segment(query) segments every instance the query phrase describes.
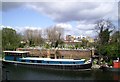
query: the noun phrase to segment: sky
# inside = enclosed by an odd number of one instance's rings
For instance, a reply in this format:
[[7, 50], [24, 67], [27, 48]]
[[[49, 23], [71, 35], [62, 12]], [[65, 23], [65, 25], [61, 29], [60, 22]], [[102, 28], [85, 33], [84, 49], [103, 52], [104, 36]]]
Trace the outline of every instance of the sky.
[[69, 35], [80, 36], [80, 35], [94, 37], [96, 36], [96, 32], [93, 30], [95, 26], [95, 22], [98, 20], [103, 19], [107, 19], [111, 20], [116, 27], [118, 27], [118, 0], [96, 0], [98, 1], [92, 0], [86, 0], [82, 1], [78, 0], [56, 0], [38, 0], [35, 1], [31, 0], [23, 0], [25, 1], [19, 0], [3, 0], [2, 3], [0, 14], [1, 14], [0, 17], [2, 16], [1, 28], [2, 27], [6, 27], [15, 29], [17, 32], [21, 33], [26, 29], [38, 29], [43, 30], [49, 27], [50, 28], [53, 26], [59, 26], [63, 28], [64, 28], [65, 35]]

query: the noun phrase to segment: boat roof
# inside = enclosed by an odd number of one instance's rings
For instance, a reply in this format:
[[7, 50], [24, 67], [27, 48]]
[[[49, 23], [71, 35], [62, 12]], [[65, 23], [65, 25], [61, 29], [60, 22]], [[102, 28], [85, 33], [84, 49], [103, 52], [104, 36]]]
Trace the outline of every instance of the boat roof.
[[4, 51], [2, 52], [9, 53], [29, 53], [31, 51]]
[[85, 59], [73, 60], [75, 59], [56, 59], [46, 58], [42, 58], [30, 57], [25, 57], [27, 58], [22, 58], [20, 59], [27, 60], [38, 60], [51, 61], [85, 61]]

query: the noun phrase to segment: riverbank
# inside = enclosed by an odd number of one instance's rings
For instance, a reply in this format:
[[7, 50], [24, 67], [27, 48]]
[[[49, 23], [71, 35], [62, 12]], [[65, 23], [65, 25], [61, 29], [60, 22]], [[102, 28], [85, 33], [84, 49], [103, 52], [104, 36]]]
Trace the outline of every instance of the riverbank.
[[92, 67], [90, 68], [95, 69], [99, 69], [100, 67], [100, 65], [96, 64], [92, 64]]

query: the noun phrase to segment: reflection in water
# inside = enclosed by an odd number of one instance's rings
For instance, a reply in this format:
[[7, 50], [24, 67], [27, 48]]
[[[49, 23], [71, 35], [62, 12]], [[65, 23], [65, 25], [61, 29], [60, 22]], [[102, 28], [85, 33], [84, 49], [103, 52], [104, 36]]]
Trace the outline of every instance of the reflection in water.
[[3, 68], [3, 80], [7, 79], [6, 78], [6, 74], [5, 72], [6, 70], [9, 71], [7, 75], [9, 76], [7, 78], [10, 80], [107, 80], [105, 79], [110, 80], [120, 80], [120, 74], [116, 73], [118, 74], [109, 72], [104, 72], [100, 70], [96, 70], [80, 71], [69, 71], [57, 70], [53, 70], [45, 69], [37, 68], [25, 67], [13, 65], [5, 65], [4, 64], [5, 68]]
[[120, 73], [118, 73], [114, 72], [113, 75], [113, 79], [116, 80], [120, 80]]

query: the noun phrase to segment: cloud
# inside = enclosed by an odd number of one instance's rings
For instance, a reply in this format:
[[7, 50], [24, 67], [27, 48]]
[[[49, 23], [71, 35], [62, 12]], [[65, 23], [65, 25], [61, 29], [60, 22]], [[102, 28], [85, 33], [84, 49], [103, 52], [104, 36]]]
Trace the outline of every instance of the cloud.
[[4, 25], [0, 25], [0, 31], [3, 27], [4, 29]]
[[95, 30], [94, 29], [95, 24], [86, 24], [88, 25], [84, 24], [78, 24], [77, 26], [73, 27], [73, 25], [66, 23], [59, 23], [54, 26], [56, 26], [64, 28], [64, 37], [66, 37], [66, 35], [72, 35], [77, 36], [81, 36], [81, 35], [94, 37], [96, 34]]
[[[12, 9], [21, 7], [22, 6], [32, 9], [42, 14], [47, 16], [56, 22], [64, 22], [62, 23], [66, 22], [75, 21], [80, 21], [93, 22], [101, 18], [111, 18], [113, 20], [115, 19], [116, 21], [116, 14], [114, 13], [118, 13], [117, 10], [117, 1], [115, 2], [106, 2], [100, 1], [102, 2], [96, 2], [98, 1], [93, 2], [93, 0], [87, 0], [87, 2], [83, 2], [78, 0], [76, 0], [73, 2], [68, 1], [64, 0], [59, 2], [56, 0], [52, 2], [46, 1], [48, 2], [41, 2], [43, 1], [39, 2], [2, 2], [2, 9], [3, 11], [7, 11]], [[114, 1], [116, 0], [111, 0]]]
[[118, 21], [119, 31], [120, 29], [120, 2], [118, 2]]
[[85, 31], [85, 36], [95, 37], [97, 34], [98, 33], [93, 30], [87, 30], [89, 31]]
[[37, 27], [33, 26], [35, 27], [31, 26], [26, 26], [22, 27], [16, 26], [15, 27], [9, 26], [0, 25], [0, 27], [1, 29], [7, 27], [7, 28], [11, 28], [17, 31], [17, 33], [23, 34], [25, 31], [26, 30], [28, 29], [33, 30], [44, 30], [40, 27]]
[[76, 27], [80, 30], [86, 30], [84, 31], [89, 30], [94, 30], [95, 24], [80, 24]]
[[82, 2], [116, 2], [120, 1], [120, 0], [108, 0], [110, 1], [106, 0], [4, 0], [1, 2], [62, 2], [60, 1], [65, 2], [77, 2], [75, 1]]
[[37, 27], [29, 26], [25, 26], [24, 29], [28, 29], [35, 30], [42, 30], [42, 28], [41, 27]]
[[77, 21], [85, 21], [89, 22], [87, 21], [93, 22], [93, 21], [98, 19], [103, 18], [108, 15], [112, 12], [117, 12], [115, 8], [116, 7], [118, 6], [114, 5], [118, 3], [104, 2], [106, 3], [101, 2], [97, 3], [99, 2], [58, 2], [60, 3], [56, 2], [40, 2], [38, 3], [31, 3], [27, 4], [28, 9], [29, 8], [32, 8], [33, 10], [38, 11], [38, 12], [43, 14], [49, 17], [55, 21], [58, 22], [62, 22]]
[[97, 32], [94, 30], [95, 24], [87, 24], [83, 22], [82, 23], [80, 22], [79, 21], [78, 26], [77, 24], [74, 28], [73, 25], [66, 23], [59, 23], [54, 26], [56, 26], [64, 28], [65, 34], [64, 32], [64, 37], [66, 37], [66, 35], [70, 35], [81, 36], [81, 35], [94, 37], [95, 35], [96, 37]]
[[69, 31], [72, 30], [72, 25], [71, 24], [63, 23], [59, 23], [54, 26], [59, 27], [60, 27], [64, 29], [65, 31]]
[[[58, 1], [48, 2], [50, 1], [44, 2], [26, 2], [3, 2], [2, 7], [3, 12], [8, 11], [12, 9], [17, 8], [24, 6], [26, 8], [28, 8], [34, 10], [35, 12], [39, 12], [39, 13], [49, 17], [50, 18], [56, 23], [56, 26], [59, 26], [65, 29], [65, 34], [78, 35], [89, 35], [93, 36], [94, 35], [94, 31], [91, 30], [94, 29], [94, 23], [95, 21], [103, 18], [108, 19], [108, 18], [113, 21], [117, 21], [118, 12], [117, 7], [118, 7], [117, 2], [102, 2], [104, 1], [99, 2], [95, 1], [96, 2], [89, 2], [90, 0], [89, 0], [85, 2], [80, 2], [80, 0], [74, 0], [74, 2], [73, 2], [62, 0], [62, 3], [61, 1], [57, 2]], [[36, 29], [36, 27], [31, 26], [27, 26], [23, 28], [18, 27], [14, 27], [17, 28], [19, 32], [21, 30], [19, 29], [23, 29], [24, 30], [25, 28]], [[70, 23], [71, 21], [75, 21], [79, 23], [73, 28], [73, 27]], [[119, 18], [120, 20], [120, 15]], [[93, 1], [95, 0], [92, 0]]]
[[9, 10], [18, 8], [25, 5], [27, 3], [23, 2], [2, 2], [2, 11], [4, 12], [9, 11]]
[[29, 29], [30, 30], [37, 30], [41, 31], [44, 30], [40, 27], [30, 26], [19, 27], [17, 26], [13, 28], [19, 33], [22, 34], [26, 31], [25, 30]]
[[2, 28], [12, 28], [13, 30], [13, 27], [9, 26], [7, 26], [1, 25]]

